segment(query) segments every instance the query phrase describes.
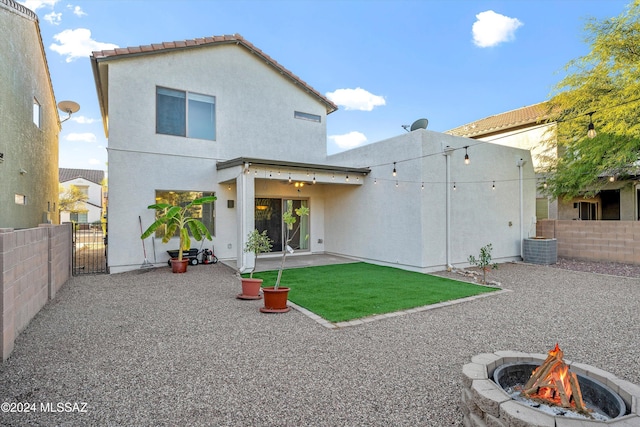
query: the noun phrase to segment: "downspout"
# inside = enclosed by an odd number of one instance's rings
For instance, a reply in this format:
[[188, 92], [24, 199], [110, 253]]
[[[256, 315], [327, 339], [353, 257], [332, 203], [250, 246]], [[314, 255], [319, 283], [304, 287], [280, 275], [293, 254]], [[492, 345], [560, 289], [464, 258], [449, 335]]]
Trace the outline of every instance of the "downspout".
[[524, 224], [523, 216], [524, 212], [524, 206], [523, 183], [523, 167], [526, 161], [521, 158], [516, 163], [519, 170], [519, 209], [520, 231], [520, 255], [522, 259], [524, 259], [523, 254]]
[[445, 188], [446, 196], [446, 269], [450, 271], [454, 268], [451, 264], [451, 204], [450, 181], [450, 157], [454, 150], [449, 146], [445, 146], [443, 154], [445, 156], [446, 162], [446, 184]]

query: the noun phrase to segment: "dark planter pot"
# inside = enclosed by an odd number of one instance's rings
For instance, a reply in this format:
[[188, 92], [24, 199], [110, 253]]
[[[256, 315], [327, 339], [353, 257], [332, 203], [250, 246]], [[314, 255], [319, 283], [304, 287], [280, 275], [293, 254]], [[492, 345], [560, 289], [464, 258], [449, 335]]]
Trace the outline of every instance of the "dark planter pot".
[[290, 288], [282, 287], [275, 289], [271, 287], [262, 288], [264, 297], [264, 307], [260, 308], [260, 311], [266, 313], [282, 313], [287, 312], [291, 309], [287, 305], [288, 293]]
[[189, 262], [189, 259], [185, 259], [181, 260], [181, 261], [177, 259], [171, 259], [172, 272], [175, 273], [185, 273], [187, 270], [187, 266]]
[[242, 289], [242, 293], [237, 296], [238, 299], [247, 299], [245, 300], [254, 299], [258, 299], [262, 298], [260, 291], [263, 281], [262, 279], [246, 278], [241, 278]]

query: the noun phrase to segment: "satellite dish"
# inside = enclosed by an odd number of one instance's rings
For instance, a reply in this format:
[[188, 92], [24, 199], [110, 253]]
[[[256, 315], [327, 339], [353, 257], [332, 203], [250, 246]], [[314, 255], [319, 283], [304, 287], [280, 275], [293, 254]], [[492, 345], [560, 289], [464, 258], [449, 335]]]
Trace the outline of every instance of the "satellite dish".
[[67, 113], [70, 114], [76, 113], [80, 109], [80, 105], [77, 103], [73, 101], [66, 100], [58, 103], [58, 108], [62, 111]]
[[428, 119], [424, 118], [423, 118], [416, 120], [411, 126], [410, 131], [413, 131], [419, 129], [426, 129], [428, 125]]
[[75, 113], [80, 110], [80, 105], [74, 101], [66, 100], [58, 103], [58, 108], [62, 111], [67, 113], [68, 117], [60, 122], [61, 123], [69, 119], [73, 113]]

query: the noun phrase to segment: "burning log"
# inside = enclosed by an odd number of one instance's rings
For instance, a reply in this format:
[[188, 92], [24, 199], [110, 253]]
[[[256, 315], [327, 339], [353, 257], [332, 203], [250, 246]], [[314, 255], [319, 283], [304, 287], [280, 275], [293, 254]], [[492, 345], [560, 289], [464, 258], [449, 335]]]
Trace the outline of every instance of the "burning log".
[[569, 368], [563, 360], [564, 354], [557, 344], [555, 348], [548, 352], [548, 357], [540, 366], [533, 371], [531, 376], [523, 388], [522, 395], [528, 398], [536, 400], [545, 403], [575, 410], [588, 415], [588, 411], [583, 401], [582, 395], [577, 378], [574, 372], [569, 372]]

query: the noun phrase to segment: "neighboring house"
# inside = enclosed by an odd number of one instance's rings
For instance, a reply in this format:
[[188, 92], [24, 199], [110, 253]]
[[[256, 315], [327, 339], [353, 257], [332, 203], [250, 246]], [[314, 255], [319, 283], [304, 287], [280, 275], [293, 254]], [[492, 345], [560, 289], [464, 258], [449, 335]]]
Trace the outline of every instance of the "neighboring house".
[[[531, 150], [535, 171], [540, 172], [546, 158], [557, 156], [555, 151], [545, 141], [555, 138], [556, 123], [545, 121], [547, 104], [543, 102], [478, 120], [445, 132], [452, 135], [461, 136], [492, 143]], [[579, 197], [569, 200], [550, 198], [538, 192], [536, 199], [536, 215], [538, 219], [583, 220], [640, 220], [640, 182], [637, 177], [626, 180], [617, 180], [606, 182], [602, 190], [593, 198]], [[544, 185], [544, 174], [538, 172], [537, 177], [538, 187]], [[602, 179], [609, 179], [603, 175]], [[470, 152], [474, 151], [472, 146]]]
[[0, 0], [0, 90], [0, 197], [0, 228], [31, 228], [43, 223], [57, 223], [56, 207], [58, 199], [58, 137], [60, 130], [60, 123], [37, 16], [29, 9], [11, 0]]
[[75, 186], [87, 196], [87, 200], [83, 204], [83, 212], [72, 213], [64, 211], [60, 212], [60, 223], [72, 221], [78, 223], [92, 223], [101, 222], [105, 209], [103, 202], [105, 199], [103, 191], [104, 175], [104, 171], [100, 170], [59, 168], [59, 180], [61, 187], [65, 190], [71, 185]]
[[[139, 217], [145, 229], [155, 218], [149, 204], [211, 194], [218, 196], [214, 206], [204, 206], [199, 214], [212, 232], [215, 252], [220, 259], [235, 260], [241, 272], [252, 266], [253, 258], [243, 250], [247, 235], [252, 229], [267, 230], [274, 242], [273, 252], [282, 252], [282, 212], [289, 207], [308, 206], [310, 211], [292, 245], [298, 253], [330, 253], [417, 271], [436, 271], [453, 264], [467, 265], [467, 257], [492, 242], [495, 260], [520, 259], [522, 234], [528, 235], [534, 212], [534, 174], [529, 151], [487, 143], [475, 151], [471, 165], [465, 165], [462, 158], [469, 139], [419, 129], [394, 138], [331, 156], [326, 155], [326, 117], [338, 108], [328, 99], [241, 36], [231, 35], [94, 52], [91, 58], [98, 98], [109, 143], [109, 263], [111, 273], [138, 269], [143, 258]], [[146, 240], [147, 258], [161, 264], [168, 260], [167, 250], [177, 248], [177, 238], [164, 246], [157, 235]]]

